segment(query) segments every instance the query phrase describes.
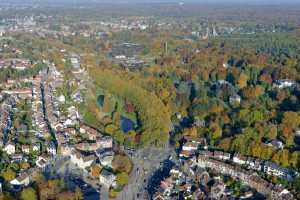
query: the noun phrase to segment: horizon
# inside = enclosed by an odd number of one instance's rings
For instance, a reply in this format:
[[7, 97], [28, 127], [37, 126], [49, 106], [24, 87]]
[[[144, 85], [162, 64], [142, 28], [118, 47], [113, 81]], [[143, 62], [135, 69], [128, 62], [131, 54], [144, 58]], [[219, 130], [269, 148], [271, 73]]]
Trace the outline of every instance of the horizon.
[[9, 0], [9, 2], [6, 0], [0, 0], [1, 5], [2, 4], [18, 4], [22, 5], [27, 4], [62, 4], [147, 4], [156, 3], [160, 4], [169, 3], [184, 3], [188, 4], [192, 3], [210, 5], [217, 5], [215, 4], [223, 5], [225, 4], [248, 5], [300, 5], [300, 2], [297, 0], [252, 0], [248, 1], [242, 0], [114, 0], [113, 2], [110, 0]]

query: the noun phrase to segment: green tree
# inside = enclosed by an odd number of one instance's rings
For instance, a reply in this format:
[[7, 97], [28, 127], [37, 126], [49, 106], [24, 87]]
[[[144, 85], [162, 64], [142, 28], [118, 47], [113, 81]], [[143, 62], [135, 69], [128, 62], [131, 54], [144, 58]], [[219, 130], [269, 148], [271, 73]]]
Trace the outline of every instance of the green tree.
[[20, 199], [23, 200], [37, 200], [37, 196], [36, 191], [32, 188], [26, 188], [22, 190], [20, 195]]
[[127, 184], [129, 180], [129, 177], [127, 173], [123, 172], [119, 173], [117, 175], [116, 181], [119, 186], [123, 186]]
[[6, 180], [4, 181], [8, 181], [8, 182], [12, 180], [16, 177], [16, 173], [11, 169], [10, 168], [1, 173], [1, 176]]

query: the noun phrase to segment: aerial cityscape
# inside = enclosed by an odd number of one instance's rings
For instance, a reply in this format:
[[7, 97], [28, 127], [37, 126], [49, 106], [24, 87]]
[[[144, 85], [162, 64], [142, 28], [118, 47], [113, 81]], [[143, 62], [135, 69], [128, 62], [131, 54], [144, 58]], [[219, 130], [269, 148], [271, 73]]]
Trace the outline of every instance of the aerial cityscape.
[[237, 199], [296, 200], [300, 197], [300, 1], [258, 1], [216, 0], [212, 1], [198, 0], [117, 1], [87, 0], [0, 0], [0, 200], [174, 200], [233, 200]]

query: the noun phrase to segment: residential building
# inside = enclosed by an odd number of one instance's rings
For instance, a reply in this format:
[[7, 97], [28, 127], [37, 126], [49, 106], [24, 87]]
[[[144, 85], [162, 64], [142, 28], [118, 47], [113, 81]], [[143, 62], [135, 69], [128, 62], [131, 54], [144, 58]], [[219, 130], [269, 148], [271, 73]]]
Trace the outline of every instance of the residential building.
[[94, 155], [86, 156], [77, 151], [73, 151], [71, 155], [71, 162], [75, 164], [78, 167], [82, 169], [85, 169], [91, 166], [92, 164], [96, 159]]
[[116, 177], [113, 173], [108, 171], [109, 170], [103, 169], [99, 177], [100, 184], [101, 184], [108, 188], [112, 186], [114, 187], [116, 184]]
[[10, 182], [11, 185], [16, 186], [25, 186], [25, 187], [29, 185], [30, 183], [30, 177], [26, 172], [24, 173], [23, 173], [19, 175], [14, 179], [11, 181]]
[[283, 178], [287, 178], [290, 182], [292, 179], [292, 175], [290, 170], [286, 168], [281, 167], [278, 165], [274, 163], [267, 161], [264, 164], [264, 172], [270, 175], [277, 176]]
[[48, 158], [45, 156], [39, 156], [36, 161], [37, 162], [35, 162], [37, 167], [41, 168], [45, 168], [46, 167], [48, 162]]
[[8, 143], [8, 145], [7, 143], [3, 149], [3, 151], [4, 151], [9, 155], [10, 155], [14, 154], [16, 150], [15, 146], [16, 145], [12, 143]]
[[239, 154], [240, 153], [235, 153], [233, 157], [233, 162], [240, 165], [245, 165], [246, 164], [247, 158], [246, 157]]

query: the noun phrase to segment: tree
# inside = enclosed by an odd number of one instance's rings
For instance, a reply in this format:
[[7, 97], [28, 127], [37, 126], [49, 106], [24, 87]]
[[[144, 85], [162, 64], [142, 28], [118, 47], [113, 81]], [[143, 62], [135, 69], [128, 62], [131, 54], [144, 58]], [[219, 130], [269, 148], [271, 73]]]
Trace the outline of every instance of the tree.
[[30, 164], [26, 162], [22, 162], [20, 165], [20, 166], [22, 169], [26, 169], [30, 168]]
[[0, 195], [0, 200], [12, 200], [15, 198], [12, 198], [10, 194], [7, 192], [1, 192]]
[[83, 195], [81, 189], [78, 187], [76, 187], [75, 192], [75, 200], [83, 200]]
[[118, 172], [116, 179], [116, 181], [119, 186], [123, 186], [127, 184], [129, 180], [129, 177], [127, 173], [123, 172], [119, 173]]
[[286, 111], [283, 115], [282, 124], [283, 122], [284, 126], [288, 127], [294, 130], [299, 126], [300, 122], [300, 117], [298, 113], [289, 111], [287, 113]]
[[246, 87], [241, 90], [242, 96], [249, 99], [253, 99], [258, 97], [263, 94], [264, 91], [262, 87], [260, 86], [251, 87], [253, 86], [248, 86]]
[[274, 125], [272, 125], [267, 132], [266, 136], [270, 139], [272, 139], [270, 140], [276, 139], [277, 135], [277, 127]]
[[240, 89], [241, 89], [247, 86], [247, 82], [249, 78], [248, 77], [248, 76], [243, 73], [241, 73], [238, 80], [238, 84]]
[[132, 168], [132, 164], [129, 158], [125, 155], [120, 155], [120, 154], [115, 156], [113, 161], [112, 162], [112, 166], [114, 170], [114, 171], [119, 172], [127, 172], [125, 173], [129, 174]]
[[94, 177], [98, 178], [101, 172], [101, 167], [98, 165], [93, 165], [91, 168], [91, 175]]
[[216, 140], [222, 137], [222, 130], [218, 124], [216, 123], [211, 123], [209, 127], [208, 133], [209, 135], [210, 140], [214, 143]]
[[62, 192], [54, 194], [56, 198], [54, 199], [61, 200], [77, 200], [75, 196], [75, 193], [74, 193], [70, 191], [65, 191], [63, 192]]
[[10, 169], [8, 169], [5, 171], [1, 173], [1, 175], [5, 180], [6, 181], [8, 182], [14, 179], [15, 179], [16, 175], [16, 174], [13, 170], [9, 168]]
[[32, 188], [26, 188], [22, 190], [20, 195], [20, 199], [23, 200], [35, 200], [37, 199], [37, 195], [35, 190]]

